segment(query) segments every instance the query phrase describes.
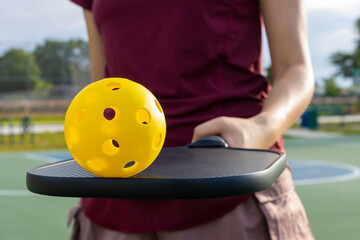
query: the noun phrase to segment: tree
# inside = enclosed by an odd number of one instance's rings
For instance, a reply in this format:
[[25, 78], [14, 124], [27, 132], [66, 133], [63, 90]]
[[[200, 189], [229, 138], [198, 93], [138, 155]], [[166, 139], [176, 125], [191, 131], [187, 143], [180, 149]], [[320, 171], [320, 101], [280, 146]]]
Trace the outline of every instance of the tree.
[[22, 91], [26, 90], [29, 91], [38, 86], [44, 86], [43, 81], [40, 76], [40, 68], [36, 63], [33, 54], [28, 53], [22, 49], [9, 49], [0, 59], [0, 92]]
[[357, 40], [356, 47], [353, 53], [348, 53], [338, 52], [332, 55], [331, 58], [331, 62], [338, 68], [337, 75], [341, 75], [346, 78], [350, 77], [354, 77], [358, 74], [360, 73], [360, 18], [359, 18], [356, 23], [357, 31], [359, 35]]
[[89, 55], [87, 43], [82, 40], [72, 40], [65, 42], [60, 41], [46, 40], [44, 44], [37, 46], [34, 52], [35, 57], [38, 64], [42, 70], [42, 78], [49, 82], [51, 82], [56, 85], [69, 85], [74, 82], [73, 75], [73, 70], [77, 71], [77, 75], [79, 75], [78, 71], [83, 72], [89, 72], [90, 67], [89, 60]]
[[342, 91], [342, 90], [337, 84], [334, 77], [329, 77], [331, 78], [324, 79], [325, 87], [325, 92], [326, 96], [334, 97], [340, 95]]

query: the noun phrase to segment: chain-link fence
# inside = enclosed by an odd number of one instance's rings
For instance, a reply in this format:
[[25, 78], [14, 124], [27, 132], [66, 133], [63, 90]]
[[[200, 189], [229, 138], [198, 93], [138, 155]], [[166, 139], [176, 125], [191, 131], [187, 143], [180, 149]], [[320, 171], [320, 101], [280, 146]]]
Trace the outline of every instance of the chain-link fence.
[[90, 83], [90, 63], [87, 42], [80, 40], [58, 41], [48, 40], [40, 44], [0, 42], [0, 116], [7, 116], [15, 114], [25, 114], [50, 112], [55, 113], [57, 112], [61, 114], [65, 112], [72, 98], [85, 86]]

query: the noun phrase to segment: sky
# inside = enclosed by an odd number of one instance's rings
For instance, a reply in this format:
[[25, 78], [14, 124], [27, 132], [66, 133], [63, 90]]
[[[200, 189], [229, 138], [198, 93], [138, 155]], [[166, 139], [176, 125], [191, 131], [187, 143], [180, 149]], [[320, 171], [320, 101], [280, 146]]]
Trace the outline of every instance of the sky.
[[[46, 39], [66, 40], [80, 38], [86, 40], [87, 36], [85, 24], [82, 13], [82, 9], [68, 0], [0, 0], [0, 56], [6, 49], [15, 47], [24, 48], [30, 50], [35, 46], [42, 43]], [[310, 50], [316, 79], [321, 85], [321, 80], [334, 74], [336, 69], [330, 62], [330, 55], [336, 52], [352, 52], [355, 47], [355, 40], [357, 36], [355, 25], [356, 19], [360, 18], [360, 0], [305, 0], [308, 22], [308, 33]], [[264, 66], [270, 66], [270, 59], [267, 46], [264, 43]], [[347, 81], [339, 78], [338, 83], [345, 88], [351, 85], [351, 81]]]

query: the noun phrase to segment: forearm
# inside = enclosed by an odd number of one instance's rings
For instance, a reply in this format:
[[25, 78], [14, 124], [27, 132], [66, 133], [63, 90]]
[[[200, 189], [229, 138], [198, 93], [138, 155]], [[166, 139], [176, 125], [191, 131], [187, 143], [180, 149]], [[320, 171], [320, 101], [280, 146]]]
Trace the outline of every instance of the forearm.
[[307, 38], [307, 33], [306, 12], [303, 0], [292, 1], [284, 0], [261, 0], [260, 3], [269, 42], [272, 63], [273, 83], [273, 88], [264, 104], [262, 111], [255, 119], [258, 122], [263, 123], [269, 137], [269, 141], [273, 142], [297, 120], [307, 107], [311, 100], [314, 90], [314, 80]]
[[274, 143], [288, 128], [292, 126], [305, 110], [309, 104], [313, 95], [314, 89], [314, 80], [311, 65], [302, 64], [296, 65], [295, 64], [274, 78], [274, 85], [267, 99], [264, 103], [261, 113], [254, 117], [254, 120], [261, 124], [268, 133], [270, 143]]

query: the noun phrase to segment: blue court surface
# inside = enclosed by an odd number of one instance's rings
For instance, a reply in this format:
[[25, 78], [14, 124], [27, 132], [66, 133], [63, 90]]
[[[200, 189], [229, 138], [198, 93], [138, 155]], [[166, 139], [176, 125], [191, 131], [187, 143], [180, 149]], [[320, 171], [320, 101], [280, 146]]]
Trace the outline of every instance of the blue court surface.
[[293, 179], [296, 185], [304, 185], [325, 183], [334, 182], [345, 181], [353, 179], [359, 177], [360, 172], [359, 168], [351, 165], [344, 164], [338, 163], [309, 161], [293, 160], [288, 160], [290, 167], [292, 171]]

